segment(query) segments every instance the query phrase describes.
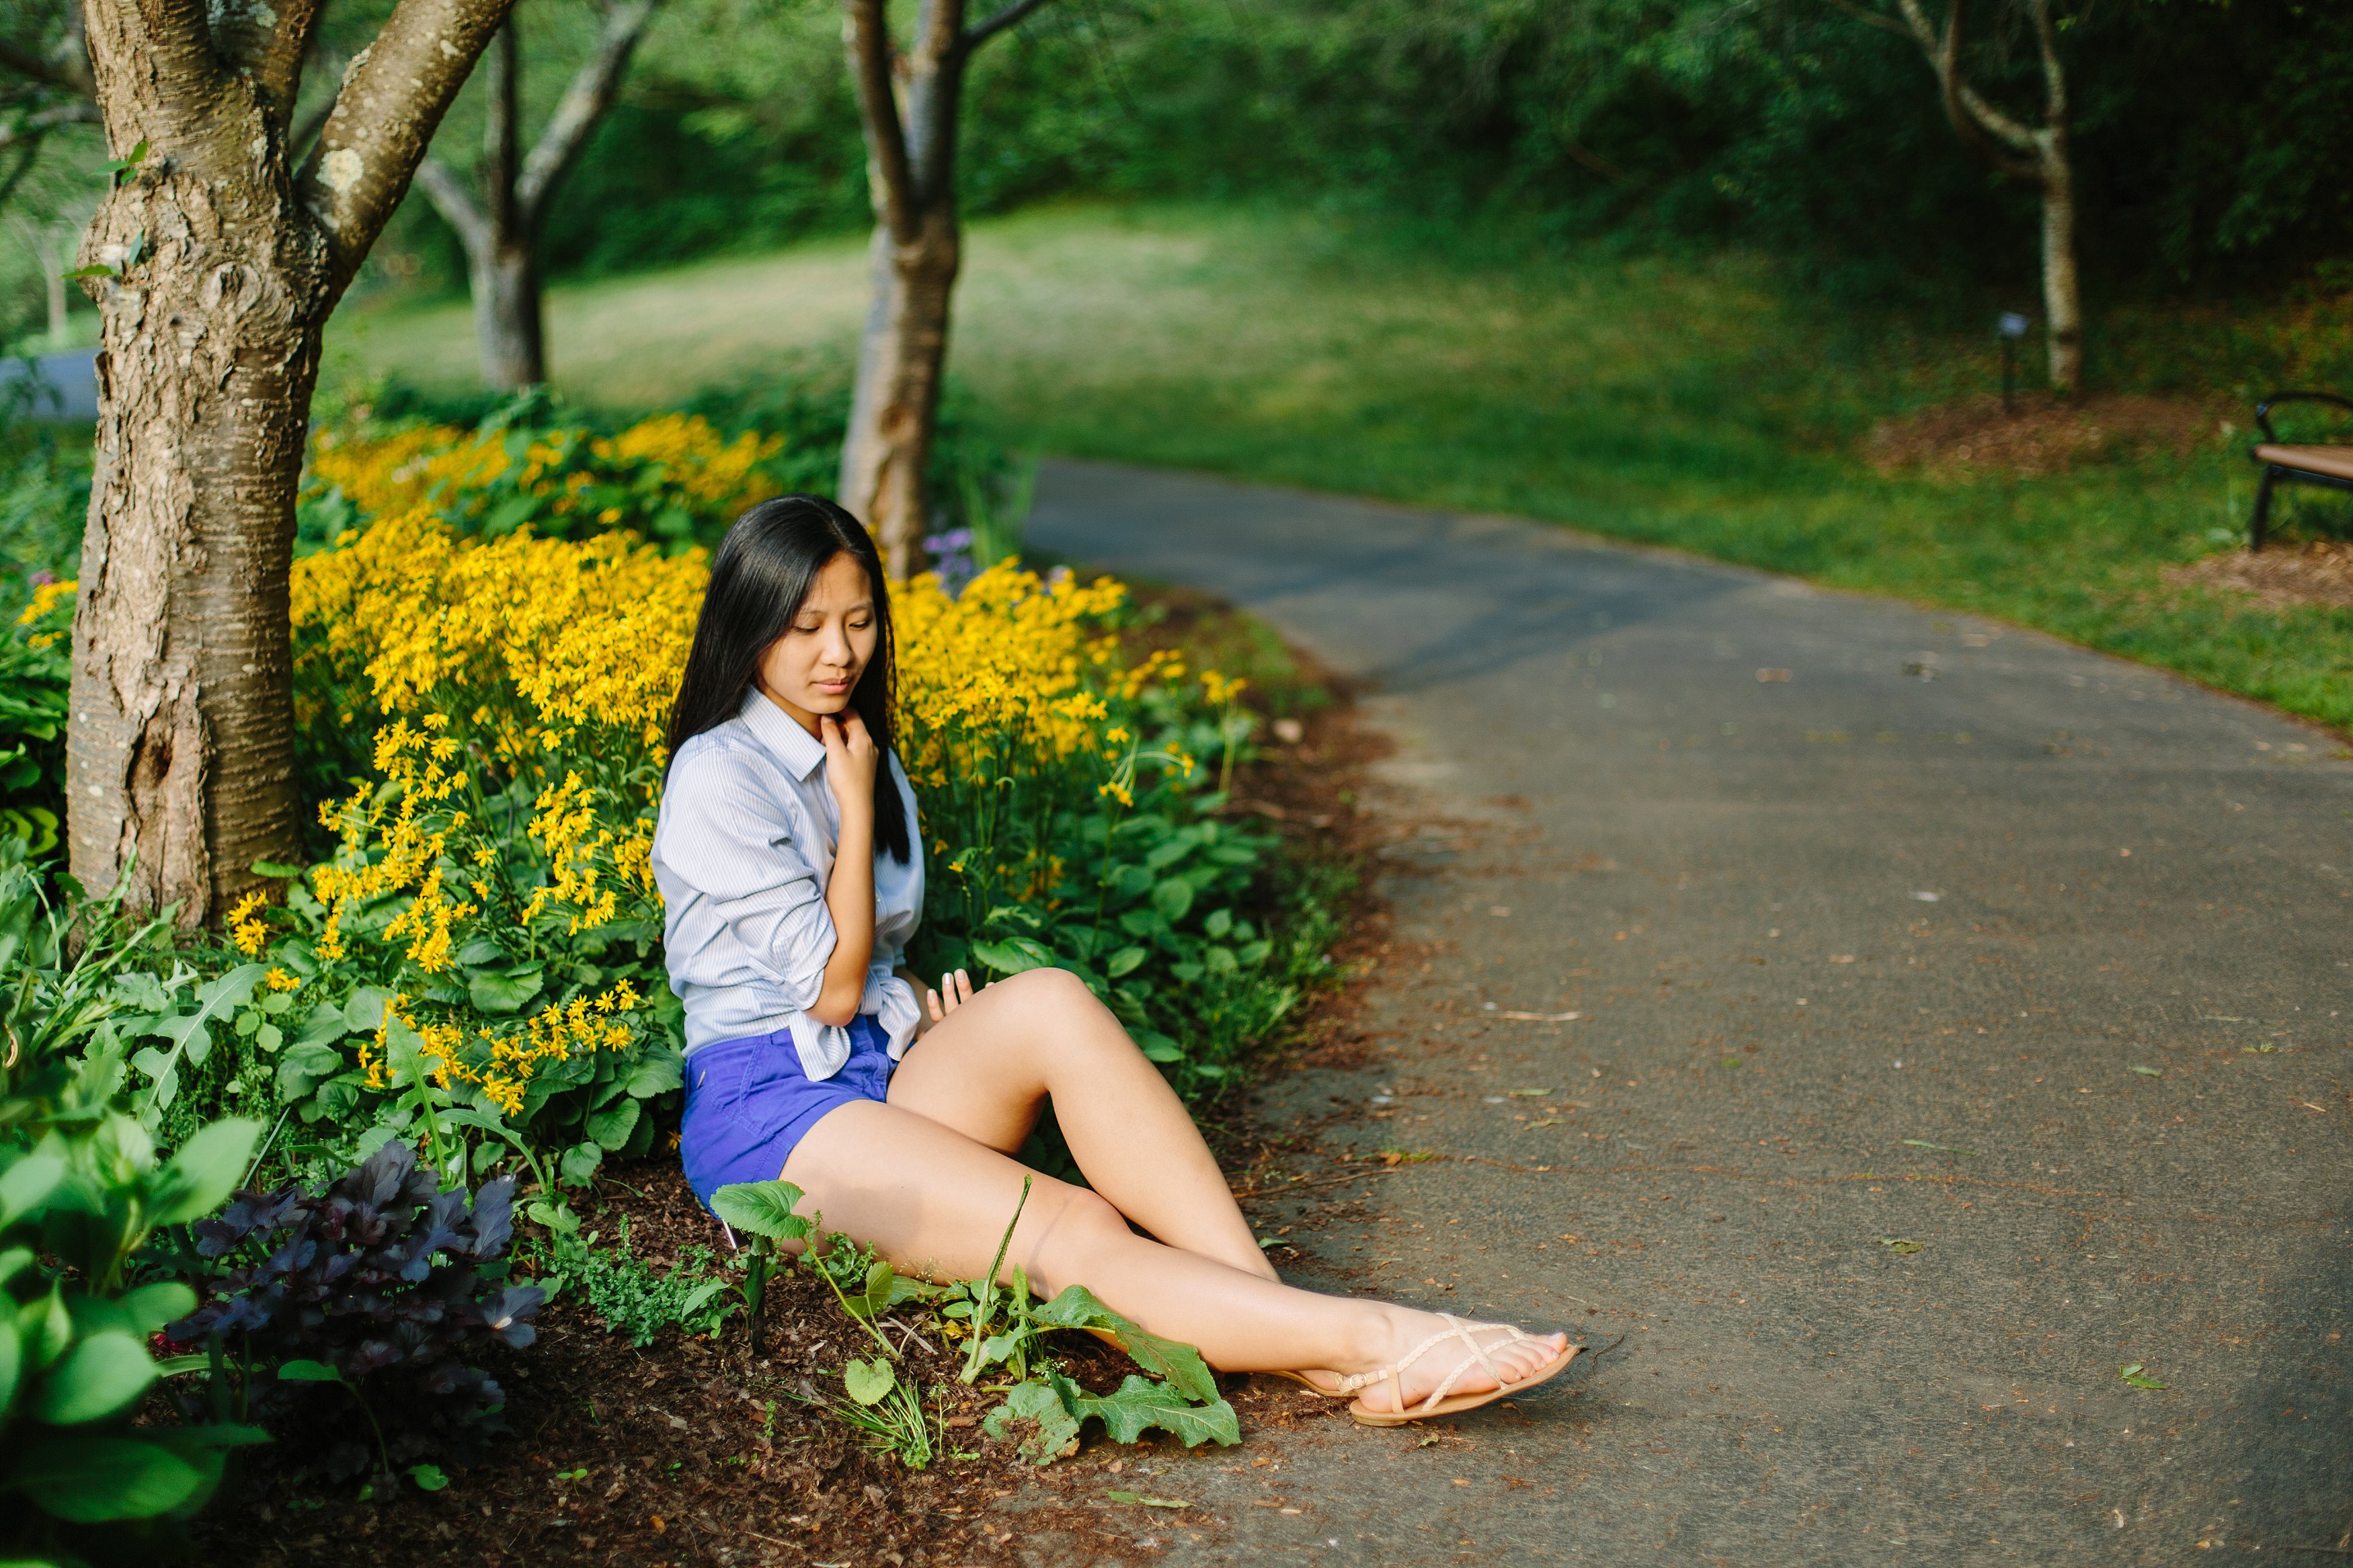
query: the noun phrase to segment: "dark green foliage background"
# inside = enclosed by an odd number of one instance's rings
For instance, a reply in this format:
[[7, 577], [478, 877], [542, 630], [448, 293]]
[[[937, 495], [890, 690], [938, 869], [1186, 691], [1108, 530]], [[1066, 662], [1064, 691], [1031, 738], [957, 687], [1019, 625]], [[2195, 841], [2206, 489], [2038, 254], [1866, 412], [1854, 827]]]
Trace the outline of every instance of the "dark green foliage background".
[[[1062, 0], [982, 55], [968, 95], [962, 195], [975, 214], [1064, 195], [1252, 197], [1413, 210], [1436, 227], [1507, 216], [1561, 247], [1751, 242], [1812, 258], [1811, 276], [1831, 293], [1919, 300], [1958, 281], [2033, 300], [2034, 202], [1963, 150], [1941, 117], [1927, 68], [1915, 46], [1820, 0]], [[2280, 0], [2116, 0], [2084, 10], [2063, 3], [2087, 272], [2168, 290], [2225, 291], [2296, 279], [2353, 241], [2353, 190], [2333, 176], [2353, 161], [2353, 7]], [[554, 213], [545, 244], [552, 270], [576, 275], [631, 270], [714, 251], [754, 250], [867, 222], [864, 160], [832, 6], [809, 0], [724, 0], [676, 7], [657, 25], [624, 97]], [[1972, 75], [2022, 116], [2037, 105], [2032, 48], [2009, 7], [1981, 2]], [[586, 22], [544, 0], [525, 16], [539, 98], [557, 92]], [[418, 201], [385, 246], [427, 283], [461, 287], [455, 245]], [[439, 141], [444, 156], [465, 157], [477, 130], [464, 103]]]

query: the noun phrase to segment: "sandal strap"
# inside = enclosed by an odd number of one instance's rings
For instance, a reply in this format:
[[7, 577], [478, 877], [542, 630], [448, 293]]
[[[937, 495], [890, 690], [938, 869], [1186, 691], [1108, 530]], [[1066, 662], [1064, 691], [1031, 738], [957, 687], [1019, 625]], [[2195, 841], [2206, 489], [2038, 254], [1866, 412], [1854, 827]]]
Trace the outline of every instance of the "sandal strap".
[[1341, 1377], [1335, 1392], [1346, 1395], [1383, 1382], [1389, 1384], [1393, 1408], [1400, 1414], [1407, 1412], [1401, 1380], [1402, 1372], [1443, 1342], [1459, 1340], [1470, 1352], [1472, 1359], [1456, 1366], [1418, 1408], [1430, 1412], [1451, 1394], [1457, 1382], [1468, 1372], [1473, 1361], [1492, 1377], [1499, 1389], [1508, 1390], [1512, 1384], [1474, 1336], [1482, 1332], [1500, 1332], [1510, 1336], [1504, 1343], [1517, 1343], [1535, 1338], [1513, 1325], [1466, 1321], [1440, 1313], [1448, 1327], [1424, 1340], [1395, 1363], [1367, 1372]]

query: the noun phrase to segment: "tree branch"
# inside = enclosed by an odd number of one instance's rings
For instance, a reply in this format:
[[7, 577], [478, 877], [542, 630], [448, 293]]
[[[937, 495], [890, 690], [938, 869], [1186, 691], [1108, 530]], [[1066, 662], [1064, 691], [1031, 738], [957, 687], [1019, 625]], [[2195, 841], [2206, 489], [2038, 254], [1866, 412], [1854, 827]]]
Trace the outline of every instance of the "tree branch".
[[885, 0], [845, 0], [845, 42], [849, 55], [870, 156], [870, 177], [875, 187], [877, 214], [898, 242], [912, 243], [917, 228], [915, 195], [905, 137], [893, 89], [894, 47], [890, 35]]
[[69, 124], [101, 124], [102, 118], [96, 105], [89, 100], [76, 98], [37, 110], [15, 125], [0, 124], [0, 148], [22, 140], [37, 142], [49, 131]]
[[296, 195], [319, 223], [332, 255], [333, 291], [346, 284], [406, 191], [447, 110], [495, 31], [505, 20], [514, 0], [400, 0], [375, 41], [353, 59], [319, 140], [297, 178]]
[[543, 207], [567, 174], [593, 131], [611, 107], [632, 55], [653, 15], [659, 0], [626, 0], [607, 14], [595, 55], [575, 73], [550, 121], [526, 159], [516, 186], [515, 203], [523, 230], [535, 233]]
[[[1854, 0], [1824, 0], [1828, 4], [1865, 24], [1916, 43], [1924, 43], [1920, 36], [1905, 25], [1859, 4]], [[1934, 37], [1930, 35], [1923, 45], [1930, 50], [1933, 61]]]
[[1002, 32], [1008, 31], [1047, 5], [1051, 0], [1014, 0], [981, 24], [966, 30], [962, 37], [962, 47], [968, 53]]
[[290, 128], [304, 59], [322, 11], [321, 0], [277, 0], [274, 7], [269, 5], [222, 5], [210, 8], [210, 35], [214, 50], [227, 68], [248, 76], [279, 132]]
[[416, 181], [441, 217], [456, 231], [470, 258], [487, 252], [493, 243], [490, 218], [460, 177], [439, 161], [428, 156], [417, 167]]
[[2067, 91], [2063, 69], [2057, 52], [2055, 31], [2048, 0], [2030, 0], [2030, 9], [2033, 21], [2045, 85], [2045, 118], [2047, 125], [2054, 127], [2063, 124], [2067, 110]]
[[2040, 178], [2037, 140], [2031, 131], [1989, 103], [1961, 78], [1960, 62], [1967, 0], [1951, 0], [1945, 27], [1940, 31], [1931, 26], [1917, 0], [1897, 0], [1912, 35], [1922, 48], [1937, 80], [1947, 118], [1963, 144], [1980, 154], [2007, 177], [2031, 182]]

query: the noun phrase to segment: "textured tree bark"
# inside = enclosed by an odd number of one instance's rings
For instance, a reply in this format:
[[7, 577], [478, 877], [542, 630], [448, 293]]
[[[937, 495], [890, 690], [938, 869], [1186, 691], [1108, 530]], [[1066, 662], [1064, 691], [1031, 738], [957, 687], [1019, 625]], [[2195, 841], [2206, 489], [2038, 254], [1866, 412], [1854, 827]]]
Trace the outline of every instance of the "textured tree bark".
[[132, 160], [85, 237], [82, 262], [107, 271], [86, 284], [102, 312], [96, 461], [75, 625], [68, 750], [68, 830], [73, 875], [93, 889], [123, 885], [135, 909], [176, 908], [185, 925], [219, 918], [229, 900], [256, 882], [253, 863], [298, 857], [288, 603], [295, 495], [324, 321], [406, 186], [431, 130], [511, 0], [401, 0], [375, 44], [353, 64], [314, 153], [298, 174], [289, 155], [291, 109], [317, 7], [308, 0], [225, 11], [191, 0], [95, 0], [88, 18], [95, 94], [114, 152]]
[[2077, 272], [2076, 213], [2072, 168], [2063, 134], [2055, 136], [2040, 181], [2042, 205], [2042, 271], [2047, 329], [2048, 369], [2051, 387], [2071, 396], [2080, 393], [2083, 382], [2083, 325]]
[[960, 240], [954, 213], [928, 213], [913, 244], [900, 246], [887, 227], [877, 227], [871, 248], [873, 297], [862, 340], [839, 492], [846, 507], [874, 528], [888, 573], [902, 581], [920, 570], [928, 504], [924, 482], [939, 402]]
[[947, 351], [953, 289], [961, 262], [955, 161], [963, 76], [975, 49], [1040, 7], [1046, 0], [1017, 0], [976, 27], [965, 28], [964, 0], [922, 0], [911, 51], [900, 53], [890, 36], [885, 0], [845, 0], [845, 44], [857, 84], [869, 154], [870, 186], [877, 224], [870, 253], [873, 297], [862, 340], [836, 498], [875, 533], [889, 574], [902, 580], [920, 568], [929, 510], [925, 481]]

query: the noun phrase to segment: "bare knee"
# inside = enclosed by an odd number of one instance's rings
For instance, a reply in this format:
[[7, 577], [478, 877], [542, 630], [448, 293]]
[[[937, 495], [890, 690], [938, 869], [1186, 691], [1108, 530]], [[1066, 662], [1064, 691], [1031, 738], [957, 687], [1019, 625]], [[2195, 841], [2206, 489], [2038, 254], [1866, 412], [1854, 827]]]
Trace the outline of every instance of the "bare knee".
[[1072, 1283], [1083, 1282], [1092, 1264], [1107, 1248], [1136, 1239], [1124, 1216], [1113, 1205], [1090, 1189], [1055, 1183], [1049, 1191], [1032, 1196], [1032, 1211], [1039, 1222], [1033, 1231], [1026, 1220], [1022, 1229], [1030, 1232], [1026, 1266], [1035, 1284], [1050, 1294]]
[[1067, 969], [1049, 966], [1028, 970], [994, 984], [990, 990], [1003, 989], [1007, 1000], [1029, 1012], [1077, 1013], [1103, 1010], [1101, 1003], [1077, 974]]

